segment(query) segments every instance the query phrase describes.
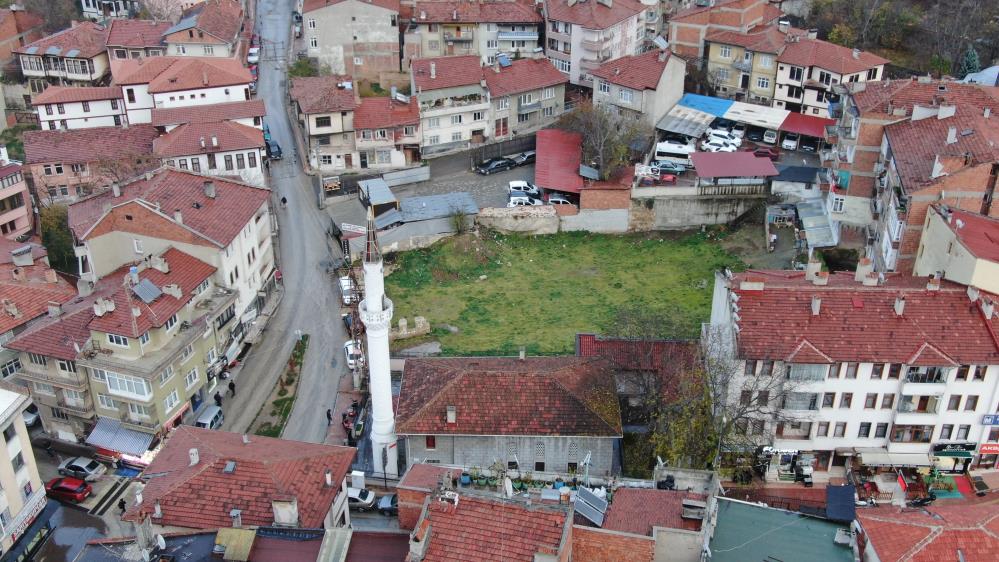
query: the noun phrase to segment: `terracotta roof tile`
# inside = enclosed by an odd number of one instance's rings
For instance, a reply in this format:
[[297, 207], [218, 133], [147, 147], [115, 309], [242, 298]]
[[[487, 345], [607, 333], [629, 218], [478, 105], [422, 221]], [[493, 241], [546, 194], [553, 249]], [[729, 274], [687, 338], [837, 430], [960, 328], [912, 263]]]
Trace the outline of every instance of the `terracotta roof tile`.
[[91, 162], [107, 159], [119, 160], [128, 156], [139, 157], [152, 154], [153, 141], [158, 135], [156, 128], [150, 125], [130, 125], [126, 128], [112, 127], [47, 131], [28, 131], [24, 133], [25, 163], [30, 164], [60, 162], [64, 164]]
[[557, 70], [547, 59], [541, 58], [537, 59], [522, 59], [511, 61], [511, 65], [505, 68], [497, 65], [483, 70], [491, 98], [517, 94], [562, 84], [568, 83], [568, 76]]
[[[168, 35], [181, 31], [196, 29], [227, 43], [235, 43], [243, 23], [243, 12], [240, 3], [234, 0], [205, 0], [185, 10], [182, 14], [179, 22], [162, 33]], [[189, 42], [200, 42], [196, 37]], [[188, 42], [183, 38], [178, 42], [183, 43]]]
[[[414, 59], [411, 64], [411, 73], [418, 92], [479, 84], [484, 77], [480, 56], [475, 55]], [[433, 65], [435, 77], [431, 78], [431, 65]]]
[[112, 19], [107, 40], [107, 47], [130, 47], [135, 48], [158, 47], [163, 45], [162, 35], [171, 26], [171, 22], [161, 22], [149, 20]]
[[64, 314], [56, 318], [44, 318], [4, 346], [11, 349], [28, 352], [69, 361], [75, 360], [78, 356], [77, 347], [82, 348], [90, 341], [91, 334], [88, 324], [93, 315], [92, 305], [93, 299], [87, 299], [82, 304], [70, 307], [64, 304]]
[[45, 91], [33, 97], [32, 104], [37, 107], [41, 105], [53, 103], [63, 103], [117, 99], [122, 98], [121, 88], [116, 86], [102, 87], [72, 87], [50, 86]]
[[201, 123], [262, 117], [266, 115], [265, 100], [257, 98], [252, 100], [171, 108], [155, 108], [151, 110], [151, 124], [158, 127], [188, 123]]
[[[617, 436], [621, 435], [621, 419], [612, 370], [607, 362], [597, 358], [555, 357], [505, 358], [470, 358], [408, 359], [402, 381], [397, 417], [397, 431], [401, 434], [514, 435], [558, 435]], [[457, 424], [446, 424], [446, 410], [449, 405], [457, 406]]]
[[[37, 14], [22, 9], [18, 10], [12, 10], [8, 8], [0, 11], [0, 28], [2, 28], [4, 20], [9, 17], [14, 18], [15, 26], [13, 30], [18, 34], [43, 26], [46, 20]], [[6, 39], [14, 37], [12, 36], [3, 38]]]
[[417, 100], [413, 96], [408, 104], [404, 104], [389, 97], [364, 97], [354, 111], [354, 129], [372, 129], [387, 128], [419, 124], [419, 110]]
[[967, 113], [982, 114], [984, 107], [991, 107], [994, 111], [999, 110], [999, 101], [992, 95], [990, 88], [972, 84], [964, 84], [948, 81], [933, 80], [921, 82], [917, 79], [909, 80], [891, 80], [875, 82], [859, 83], [851, 85], [851, 97], [862, 113], [870, 112], [887, 113], [890, 105], [892, 109], [904, 109], [907, 115], [911, 115], [913, 106], [917, 105], [928, 106], [943, 104], [955, 105], [958, 114]]
[[[174, 210], [180, 210], [184, 228], [193, 231], [212, 243], [224, 247], [230, 243], [269, 198], [270, 190], [228, 180], [161, 167], [149, 180], [141, 178], [121, 186], [121, 197], [115, 198], [109, 190], [74, 203], [69, 208], [68, 221], [71, 229], [79, 239], [85, 239], [86, 233], [101, 220], [105, 213], [105, 204], [119, 205], [132, 201], [140, 202], [153, 210], [158, 206], [166, 219], [173, 221]], [[204, 192], [204, 181], [213, 181], [216, 188], [216, 198], [209, 198]]]
[[653, 527], [699, 531], [701, 527], [701, 520], [686, 520], [681, 517], [683, 500], [688, 499], [706, 502], [707, 495], [673, 490], [621, 488], [616, 491], [606, 513], [606, 518], [601, 528], [609, 530], [648, 536], [653, 536]]
[[[805, 354], [796, 361], [825, 363], [845, 361], [906, 363], [920, 356], [940, 353], [949, 358], [944, 364], [992, 363], [999, 360], [999, 342], [994, 335], [999, 328], [999, 318], [986, 320], [977, 306], [970, 302], [964, 286], [943, 281], [939, 290], [927, 290], [925, 278], [890, 275], [884, 285], [864, 286], [855, 280], [852, 272], [830, 273], [828, 285], [818, 286], [805, 279], [802, 272], [751, 270], [735, 275], [729, 284], [739, 297], [739, 324], [738, 345], [741, 357], [751, 359], [786, 360], [797, 352]], [[741, 289], [740, 282], [754, 277], [765, 284], [763, 290]], [[894, 312], [895, 299], [900, 296], [906, 297], [902, 317]], [[820, 298], [820, 313], [816, 316], [812, 314], [812, 296]]]
[[263, 133], [260, 129], [228, 121], [219, 121], [208, 123], [187, 123], [179, 126], [161, 136], [154, 141], [153, 152], [157, 157], [164, 158], [216, 152], [242, 150], [264, 147]]
[[582, 357], [602, 357], [625, 369], [632, 370], [658, 370], [664, 367], [675, 368], [685, 366], [693, 367], [698, 362], [699, 348], [697, 342], [662, 340], [640, 340], [597, 336], [593, 334], [578, 334], [576, 338], [576, 355]]
[[74, 52], [73, 57], [86, 58], [96, 57], [105, 51], [106, 41], [108, 30], [104, 27], [91, 22], [82, 22], [73, 27], [66, 29], [14, 50], [17, 53], [39, 55], [50, 54], [61, 57], [65, 57]]
[[705, 41], [718, 44], [739, 46], [755, 52], [778, 54], [784, 47], [788, 36], [806, 36], [808, 31], [791, 27], [786, 34], [780, 31], [776, 25], [769, 24], [757, 26], [744, 33], [726, 30], [717, 30], [707, 34]]
[[[47, 313], [49, 301], [61, 303], [68, 301], [77, 295], [75, 289], [41, 260], [30, 266], [16, 266], [11, 263], [0, 263], [0, 334], [21, 326]], [[14, 278], [15, 271], [23, 277], [19, 280]]]
[[[490, 1], [481, 2], [462, 2], [438, 1], [416, 2], [412, 12], [416, 24], [425, 23], [541, 23], [544, 19], [539, 12], [526, 5], [509, 1]], [[457, 11], [457, 18], [453, 17]]]
[[566, 22], [597, 30], [609, 28], [622, 21], [642, 12], [647, 8], [636, 0], [614, 0], [609, 7], [595, 1], [577, 2], [570, 6], [567, 0], [555, 0], [545, 3], [548, 19]]
[[[241, 509], [242, 524], [246, 526], [271, 526], [274, 522], [271, 500], [297, 498], [300, 527], [322, 528], [324, 519], [340, 489], [340, 485], [355, 457], [356, 449], [251, 435], [249, 444], [244, 444], [242, 434], [203, 429], [182, 425], [170, 433], [163, 448], [145, 471], [164, 475], [146, 481], [141, 506], [131, 506], [125, 516], [125, 520], [135, 520], [140, 513], [152, 515], [156, 501], [160, 504], [163, 516], [153, 522], [163, 525], [205, 529], [231, 526], [230, 509]], [[189, 451], [198, 449], [199, 463], [190, 467]], [[223, 472], [226, 462], [235, 461], [235, 470], [229, 474]], [[326, 470], [332, 471], [333, 486], [325, 486]]]
[[[950, 229], [956, 236], [962, 245], [977, 258], [999, 263], [999, 218], [988, 217], [978, 214], [954, 208], [950, 208], [946, 217], [946, 223]], [[940, 207], [934, 206], [938, 213]]]
[[935, 505], [926, 509], [929, 513], [918, 511], [901, 511], [894, 507], [883, 506], [858, 510], [857, 517], [878, 557], [882, 562], [899, 562], [904, 561], [933, 562], [956, 559], [959, 548], [966, 562], [988, 562], [996, 559], [999, 554], [999, 539], [993, 534], [999, 519], [999, 500], [992, 499], [979, 503], [964, 501]]
[[418, 463], [412, 465], [399, 482], [398, 487], [403, 488], [432, 491], [436, 488], [442, 475], [450, 470], [445, 467], [432, 464]]
[[[929, 118], [904, 122], [886, 126], [884, 130], [890, 144], [897, 171], [907, 192], [912, 193], [933, 183], [935, 179], [931, 177], [938, 156], [954, 158], [950, 162], [958, 167], [999, 160], [999, 120], [985, 118], [981, 115], [964, 113], [943, 119]], [[947, 143], [950, 128], [956, 129], [956, 141], [952, 145]], [[964, 157], [970, 153], [970, 164]], [[957, 169], [946, 169], [951, 175]]]
[[582, 136], [578, 133], [554, 129], [545, 129], [537, 132], [537, 153], [535, 172], [535, 183], [542, 188], [578, 193], [583, 186], [583, 181], [578, 172], [581, 159]]
[[634, 55], [618, 58], [605, 63], [590, 74], [612, 83], [638, 90], [655, 90], [671, 56], [669, 52], [664, 52], [665, 56], [660, 61], [660, 51], [654, 50], [638, 55]]
[[149, 83], [149, 93], [160, 93], [193, 89], [249, 84], [252, 80], [250, 73], [238, 60], [227, 58], [171, 57], [145, 57], [120, 62], [118, 73], [114, 80], [116, 84], [127, 85]]
[[[303, 13], [307, 13], [312, 11], [339, 4], [348, 0], [304, 0]], [[398, 13], [400, 9], [400, 0], [371, 0], [370, 4], [389, 10], [394, 11]]]
[[805, 67], [815, 66], [841, 74], [854, 74], [889, 63], [889, 60], [865, 51], [861, 51], [854, 57], [855, 50], [822, 40], [802, 38], [795, 42], [788, 43], [784, 49], [778, 57], [778, 62]]
[[345, 82], [352, 82], [349, 76], [333, 75], [332, 76], [292, 78], [290, 97], [298, 103], [301, 111], [306, 114], [356, 110], [358, 103], [356, 99], [354, 90], [338, 86]]

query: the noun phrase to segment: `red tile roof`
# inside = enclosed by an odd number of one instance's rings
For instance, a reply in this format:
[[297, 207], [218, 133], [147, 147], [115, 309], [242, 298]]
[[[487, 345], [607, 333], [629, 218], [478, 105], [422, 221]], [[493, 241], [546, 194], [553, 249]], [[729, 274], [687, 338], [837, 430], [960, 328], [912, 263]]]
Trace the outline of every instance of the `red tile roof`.
[[556, 69], [547, 59], [540, 58], [536, 59], [523, 59], [511, 61], [511, 66], [504, 68], [497, 65], [483, 70], [491, 98], [517, 94], [562, 84], [568, 83], [568, 77]]
[[862, 113], [869, 112], [888, 113], [889, 104], [893, 109], [904, 109], [910, 116], [914, 105], [929, 106], [943, 104], [955, 105], [958, 114], [967, 113], [982, 114], [984, 107], [991, 107], [994, 113], [999, 109], [999, 101], [991, 95], [988, 88], [978, 85], [934, 80], [921, 82], [917, 79], [858, 83], [850, 85], [852, 90], [851, 97]]
[[582, 357], [602, 357], [627, 370], [657, 370], [667, 367], [671, 369], [691, 367], [697, 363], [699, 354], [699, 346], [696, 342], [663, 340], [641, 340], [598, 336], [593, 334], [576, 334], [576, 355]]
[[301, 111], [306, 114], [337, 112], [342, 111], [350, 111], [357, 108], [358, 103], [353, 88], [339, 87], [340, 83], [351, 82], [350, 76], [333, 75], [318, 77], [301, 77], [292, 79], [290, 94], [291, 99], [297, 102]]
[[579, 166], [581, 162], [581, 154], [582, 138], [580, 134], [556, 129], [546, 129], [538, 131], [536, 140], [537, 152], [535, 171], [535, 184], [546, 189], [578, 193], [583, 185], [583, 179], [579, 174]]
[[398, 487], [402, 488], [419, 490], [424, 491], [431, 491], [437, 488], [441, 476], [450, 470], [445, 467], [433, 464], [417, 463], [412, 465], [399, 482]]
[[[422, 91], [426, 91], [479, 84], [484, 77], [480, 57], [475, 55], [414, 59], [411, 64], [411, 73], [418, 93]], [[435, 78], [431, 77], [432, 65], [434, 70]]]
[[855, 50], [818, 39], [801, 38], [795, 42], [788, 43], [784, 49], [778, 57], [779, 62], [803, 67], [816, 66], [842, 75], [858, 73], [890, 62], [889, 60], [865, 51], [859, 51], [855, 57]]
[[360, 531], [354, 530], [351, 535], [350, 544], [344, 562], [400, 562], [404, 560], [409, 552], [409, 535], [404, 533]]
[[808, 31], [791, 27], [786, 34], [779, 30], [777, 25], [768, 24], [756, 26], [744, 34], [736, 31], [722, 30], [713, 31], [707, 34], [705, 41], [718, 44], [739, 46], [755, 52], [777, 54], [784, 48], [788, 36], [806, 36]]
[[[970, 302], [964, 286], [942, 280], [940, 290], [927, 290], [925, 278], [890, 275], [883, 285], [865, 286], [855, 280], [852, 272], [829, 273], [828, 285], [818, 286], [805, 279], [802, 272], [752, 270], [738, 274], [728, 283], [739, 298], [738, 346], [740, 357], [751, 359], [786, 360], [796, 352], [803, 355], [798, 362], [873, 362], [906, 363], [918, 357], [926, 344], [959, 364], [992, 363], [999, 360], [999, 341], [996, 336], [999, 325], [999, 316], [987, 321], [978, 307]], [[764, 283], [764, 290], [743, 289], [740, 282], [754, 278]], [[898, 317], [894, 311], [896, 297], [905, 296], [903, 315]], [[812, 315], [812, 296], [820, 298], [820, 314]]]
[[560, 553], [560, 547], [568, 549], [569, 545], [561, 545], [566, 525], [572, 524], [565, 509], [557, 506], [527, 505], [516, 501], [487, 498], [463, 494], [456, 505], [431, 499], [429, 505], [417, 528], [416, 533], [424, 532], [423, 540], [429, 542], [423, 562], [464, 561], [487, 562], [532, 562], [537, 552]]
[[[723, 20], [720, 17], [721, 11], [714, 8], [744, 9], [761, 2], [768, 2], [768, 0], [716, 0], [712, 6], [694, 6], [680, 11], [669, 18], [670, 22], [676, 21], [688, 24], [695, 24], [706, 25], [710, 24], [729, 25], [727, 19]], [[763, 23], [770, 23], [782, 14], [778, 7], [766, 5], [764, 11], [762, 19]], [[745, 24], [750, 22], [741, 22]]]
[[[132, 201], [138, 201], [150, 208], [159, 208], [166, 219], [174, 222], [174, 212], [180, 210], [184, 228], [221, 247], [227, 246], [253, 218], [256, 213], [269, 199], [270, 191], [238, 182], [165, 168], [153, 173], [152, 179], [141, 178], [121, 186], [121, 197], [115, 198], [110, 190], [87, 198], [70, 205], [68, 220], [71, 229], [80, 240], [85, 239], [92, 228], [102, 220], [105, 215], [104, 204], [118, 205]], [[216, 198], [209, 198], [204, 192], [204, 181], [213, 181], [216, 188]]]
[[50, 86], [43, 92], [33, 97], [32, 103], [35, 107], [42, 105], [53, 103], [64, 103], [118, 99], [122, 98], [121, 88], [116, 86], [102, 87], [72, 87]]
[[613, 500], [607, 510], [602, 529], [648, 536], [653, 536], [653, 527], [699, 531], [701, 527], [701, 520], [687, 520], [682, 518], [682, 501], [686, 499], [706, 501], [707, 495], [681, 491], [650, 489], [619, 488], [614, 494]]
[[75, 51], [72, 58], [93, 58], [105, 52], [106, 41], [108, 30], [104, 27], [91, 22], [83, 22], [71, 27], [14, 50], [14, 52], [24, 54], [31, 54], [39, 56], [49, 54], [65, 58]]
[[[229, 121], [219, 121], [211, 123], [185, 123], [154, 140], [153, 151], [156, 156], [162, 158], [217, 152], [253, 149], [264, 149], [263, 130]], [[217, 140], [217, 145], [213, 143]]]
[[[596, 358], [554, 357], [506, 358], [483, 357], [475, 358], [407, 359], [403, 376], [397, 415], [397, 432], [403, 434], [615, 436], [621, 435], [621, 420], [613, 375], [607, 362]], [[452, 425], [446, 423], [447, 406], [457, 406], [457, 422]]]
[[[37, 260], [33, 266], [16, 266], [11, 263], [0, 264], [0, 334], [21, 326], [47, 313], [49, 301], [61, 303], [69, 301], [76, 295], [75, 289], [65, 280], [59, 276], [41, 260]], [[14, 278], [15, 271], [24, 276], [20, 281]]]
[[[16, 174], [22, 172], [22, 166], [19, 164], [4, 164], [0, 166], [0, 180]], [[5, 241], [8, 239], [0, 237], [0, 239]], [[21, 180], [23, 182], [23, 176]]]
[[668, 51], [663, 52], [662, 58], [659, 50], [653, 50], [642, 54], [622, 57], [605, 63], [592, 72], [593, 76], [601, 78], [609, 82], [633, 89], [642, 90], [655, 90], [671, 56]]
[[836, 124], [836, 120], [818, 117], [817, 116], [794, 112], [789, 112], [787, 116], [779, 127], [779, 131], [784, 131], [795, 132], [803, 135], [820, 138], [824, 137], [825, 133], [825, 127]]
[[745, 151], [729, 152], [697, 152], [690, 154], [690, 159], [696, 170], [697, 175], [703, 177], [767, 177], [779, 175], [772, 161], [768, 158], [755, 156], [752, 152]]
[[[526, 5], [509, 1], [490, 1], [481, 2], [462, 2], [436, 1], [416, 2], [412, 12], [416, 24], [427, 23], [540, 23], [544, 20], [539, 12]], [[456, 11], [458, 18], [454, 17]]]
[[[122, 335], [129, 337], [137, 337], [151, 329], [162, 327], [168, 319], [182, 309], [191, 299], [196, 288], [215, 273], [217, 268], [175, 248], [171, 248], [161, 255], [169, 267], [169, 272], [165, 273], [153, 268], [142, 269], [138, 274], [140, 280], [148, 280], [161, 290], [168, 285], [178, 285], [181, 291], [181, 297], [177, 298], [164, 292], [151, 303], [145, 303], [133, 292], [131, 286], [122, 286], [122, 281], [129, 273], [130, 264], [121, 267], [102, 278], [102, 282], [111, 284], [117, 289], [108, 297], [116, 303], [115, 310], [92, 318], [88, 325], [91, 330]], [[140, 313], [137, 317], [132, 309], [137, 309]]]
[[[12, 29], [16, 34], [20, 34], [44, 25], [46, 21], [42, 17], [32, 12], [25, 11], [24, 9], [14, 10], [7, 8], [0, 11], [0, 28], [3, 28], [3, 22], [9, 17], [14, 18], [15, 25]], [[13, 38], [13, 34], [3, 38], [4, 40]]]
[[400, 127], [406, 125], [414, 125], [419, 123], [419, 110], [417, 100], [412, 96], [408, 105], [387, 97], [368, 97], [361, 99], [361, 103], [354, 109], [354, 128], [358, 130]]
[[[951, 174], [961, 167], [999, 160], [999, 120], [986, 118], [976, 114], [957, 114], [946, 119], [928, 118], [889, 125], [884, 128], [903, 187], [910, 193], [932, 184], [936, 179], [931, 177], [937, 157], [951, 157], [950, 165], [945, 171]], [[949, 128], [956, 128], [956, 142], [948, 145]], [[970, 154], [970, 163], [965, 160], [965, 155]]]
[[[348, 0], [304, 0], [303, 13], [307, 13], [312, 11], [339, 4]], [[371, 0], [370, 4], [392, 11], [399, 12], [400, 8], [400, 0]]]
[[921, 562], [933, 562], [956, 559], [959, 548], [966, 562], [989, 562], [999, 557], [999, 539], [995, 534], [999, 517], [999, 500], [993, 499], [980, 503], [973, 503], [965, 501], [934, 505], [927, 509], [932, 515], [917, 511], [900, 512], [897, 508], [885, 506], [858, 510], [857, 517], [879, 559], [884, 562], [916, 561]]
[[148, 20], [114, 19], [111, 21], [107, 43], [108, 47], [130, 47], [134, 48], [159, 47], [163, 45], [162, 34], [171, 27], [171, 23]]
[[949, 209], [947, 214], [940, 213], [940, 207], [934, 204], [934, 209], [946, 219], [946, 223], [961, 243], [973, 255], [978, 258], [999, 263], [999, 219], [978, 214], [958, 209]]
[[148, 83], [150, 94], [196, 89], [248, 84], [253, 81], [248, 69], [244, 68], [239, 61], [231, 58], [167, 57], [150, 57], [121, 61], [118, 74], [115, 78], [115, 83], [122, 85], [141, 84]]
[[[143, 504], [129, 507], [125, 520], [136, 520], [140, 513], [152, 516], [157, 501], [164, 517], [153, 520], [156, 524], [205, 529], [232, 526], [230, 510], [241, 509], [242, 524], [246, 526], [269, 526], [275, 523], [271, 501], [297, 499], [299, 526], [306, 528], [322, 528], [324, 519], [341, 488], [341, 483], [355, 457], [356, 449], [352, 448], [309, 443], [253, 435], [246, 445], [241, 434], [182, 425], [169, 434], [165, 444], [145, 472], [162, 476], [148, 479], [143, 490]], [[198, 449], [199, 463], [190, 467], [189, 449]], [[333, 486], [325, 486], [326, 470], [332, 471]], [[222, 472], [228, 462], [235, 462], [235, 470], [230, 473]]]
[[[33, 237], [23, 242], [19, 242], [2, 237], [0, 237], [0, 265], [7, 264], [11, 264], [13, 260], [12, 252], [27, 246], [31, 248], [31, 255], [34, 260], [39, 260], [47, 257], [47, 250], [38, 237]], [[4, 170], [16, 166], [20, 169], [20, 166], [14, 165], [8, 165], [3, 168]], [[0, 173], [0, 177], [6, 177], [6, 173]]]
[[[188, 28], [182, 26], [188, 18], [194, 18], [193, 29], [199, 30], [220, 40], [233, 44], [237, 39], [243, 23], [243, 12], [240, 3], [234, 0], [205, 0], [185, 10], [181, 17], [181, 22], [169, 30], [182, 31]], [[197, 38], [187, 41], [184, 36], [179, 42], [201, 42]]]
[[7, 348], [70, 361], [74, 360], [78, 357], [77, 347], [82, 349], [90, 340], [91, 334], [88, 324], [93, 316], [92, 304], [94, 299], [90, 298], [76, 304], [66, 304], [62, 315], [55, 318], [43, 318], [38, 320], [36, 324], [5, 345]]
[[595, 1], [577, 2], [570, 6], [567, 0], [554, 0], [545, 3], [548, 19], [571, 23], [590, 29], [598, 30], [609, 28], [644, 11], [646, 7], [636, 0], [613, 0], [610, 7]]
[[246, 119], [256, 117], [262, 117], [266, 115], [265, 100], [258, 98], [251, 100], [194, 106], [170, 108], [152, 108], [151, 113], [151, 125], [159, 127], [189, 123], [203, 123], [230, 120]]
[[25, 162], [29, 164], [61, 162], [65, 165], [75, 163], [94, 162], [104, 160], [120, 160], [124, 158], [132, 159], [152, 154], [153, 141], [158, 135], [156, 128], [150, 125], [130, 125], [126, 128], [114, 127], [100, 127], [87, 129], [28, 131], [24, 133]]

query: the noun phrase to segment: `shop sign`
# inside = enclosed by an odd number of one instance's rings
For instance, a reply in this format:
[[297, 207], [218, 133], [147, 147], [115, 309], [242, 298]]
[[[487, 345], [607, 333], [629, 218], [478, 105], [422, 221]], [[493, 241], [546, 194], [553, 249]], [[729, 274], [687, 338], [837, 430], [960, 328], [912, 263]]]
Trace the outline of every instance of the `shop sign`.
[[902, 473], [898, 471], [897, 476], [897, 481], [899, 485], [903, 492], [908, 491], [908, 486], [906, 481]]
[[986, 443], [980, 445], [979, 449], [979, 453], [983, 455], [999, 454], [999, 443]]
[[933, 453], [962, 451], [975, 452], [977, 445], [976, 443], [940, 443], [933, 445], [932, 449]]
[[19, 516], [20, 520], [11, 532], [11, 539], [15, 542], [26, 530], [33, 522], [46, 505], [47, 501], [47, 497], [43, 494], [36, 494], [34, 498], [29, 501], [33, 502], [29, 507], [27, 511], [23, 511]]
[[982, 424], [988, 426], [999, 426], [999, 414], [988, 414], [983, 416]]
[[768, 455], [778, 455], [776, 454], [785, 455], [795, 455], [799, 454], [799, 450], [795, 449], [779, 449], [767, 446], [763, 448], [763, 454]]

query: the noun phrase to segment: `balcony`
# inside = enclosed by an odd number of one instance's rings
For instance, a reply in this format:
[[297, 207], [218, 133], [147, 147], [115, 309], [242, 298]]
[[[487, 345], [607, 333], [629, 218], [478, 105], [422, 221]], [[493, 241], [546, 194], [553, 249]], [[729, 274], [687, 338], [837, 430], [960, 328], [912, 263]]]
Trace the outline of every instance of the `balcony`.
[[140, 430], [141, 431], [156, 430], [158, 428], [158, 424], [152, 422], [146, 417], [136, 416], [126, 411], [120, 414], [120, 419], [123, 426], [131, 426], [131, 428]]
[[499, 31], [496, 38], [501, 41], [537, 41], [539, 38], [537, 31]]
[[88, 387], [87, 377], [82, 371], [75, 373], [65, 373], [62, 375], [55, 375], [47, 371], [44, 371], [45, 367], [37, 367], [30, 363], [26, 363], [16, 375], [26, 380], [42, 382], [55, 385], [61, 387], [76, 390], [84, 390]]
[[63, 399], [65, 398], [60, 398], [57, 402], [60, 408], [69, 412], [79, 417], [88, 418], [88, 419], [93, 417], [95, 413], [93, 402], [88, 398], [82, 401]]
[[525, 114], [541, 110], [541, 101], [536, 101], [528, 104], [522, 104], [524, 103], [518, 105], [518, 114]]
[[585, 49], [592, 51], [601, 51], [610, 46], [614, 39], [613, 33], [602, 37], [583, 38], [580, 45]]
[[486, 109], [488, 106], [484, 97], [477, 94], [467, 96], [440, 98], [433, 100], [420, 102], [420, 109], [421, 115], [426, 112], [427, 116], [433, 116], [435, 112], [439, 112], [440, 114], [447, 113], [478, 105], [483, 105]]
[[470, 42], [474, 40], [474, 33], [471, 31], [459, 32], [445, 31], [443, 35], [445, 40], [449, 42]]
[[743, 61], [736, 61], [732, 63], [732, 67], [742, 72], [752, 72], [753, 67], [751, 59], [750, 61], [741, 60]]

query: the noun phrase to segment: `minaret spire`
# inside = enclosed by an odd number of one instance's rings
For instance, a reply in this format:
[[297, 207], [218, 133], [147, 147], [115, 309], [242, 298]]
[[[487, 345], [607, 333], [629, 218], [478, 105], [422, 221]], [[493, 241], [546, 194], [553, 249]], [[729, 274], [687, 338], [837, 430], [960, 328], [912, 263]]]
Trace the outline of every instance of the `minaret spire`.
[[365, 249], [364, 262], [374, 264], [382, 261], [381, 253], [377, 238], [373, 206], [368, 207], [367, 227], [366, 242]]

